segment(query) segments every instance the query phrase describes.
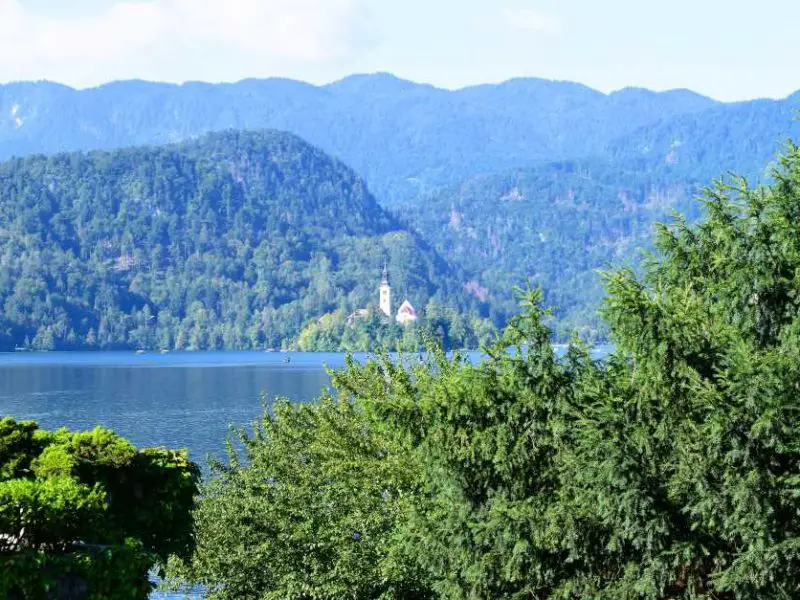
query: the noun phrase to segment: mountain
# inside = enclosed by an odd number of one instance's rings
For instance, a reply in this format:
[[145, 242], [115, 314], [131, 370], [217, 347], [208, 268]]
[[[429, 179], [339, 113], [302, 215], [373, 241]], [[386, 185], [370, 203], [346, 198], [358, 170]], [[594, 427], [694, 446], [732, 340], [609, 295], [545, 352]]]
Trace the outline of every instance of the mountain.
[[434, 246], [443, 255], [461, 265], [498, 311], [509, 312], [515, 307], [514, 287], [530, 284], [543, 287], [547, 304], [556, 308], [558, 334], [568, 336], [573, 328], [590, 337], [603, 334], [596, 312], [603, 295], [602, 283], [596, 269], [624, 265], [635, 266], [641, 256], [641, 249], [649, 246], [654, 222], [666, 219], [676, 210], [693, 219], [700, 215], [700, 205], [695, 200], [702, 183], [665, 170], [637, 171], [599, 160], [561, 162], [494, 175], [476, 177], [406, 207], [404, 213], [409, 222], [425, 239], [435, 240]]
[[644, 127], [610, 142], [605, 149], [604, 155], [611, 160], [624, 163], [628, 169], [648, 170], [664, 168], [701, 181], [708, 181], [729, 171], [757, 180], [764, 180], [776, 155], [788, 140], [800, 141], [800, 121], [797, 114], [800, 109], [800, 91], [784, 100], [760, 100], [719, 105], [695, 114], [685, 114]]
[[600, 153], [607, 143], [645, 126], [683, 115], [691, 115], [718, 105], [714, 101], [688, 91], [659, 93], [630, 89], [607, 95], [578, 84], [537, 79], [518, 79], [495, 85], [484, 85], [451, 91], [405, 81], [386, 74], [356, 75], [326, 86], [317, 86], [285, 79], [246, 80], [233, 84], [190, 83], [178, 85], [133, 81], [115, 82], [85, 91], [47, 82], [0, 85], [0, 157], [171, 143], [218, 130], [271, 128], [292, 132], [349, 164], [366, 180], [382, 202], [390, 204], [408, 200], [475, 175], [497, 172], [538, 162]]
[[433, 301], [458, 309], [476, 308], [480, 302], [466, 294], [458, 274], [427, 245], [379, 206], [360, 178], [347, 166], [289, 133], [267, 132], [219, 132], [195, 140], [167, 146], [15, 158], [0, 165], [0, 349], [28, 346], [41, 349], [96, 348], [261, 348], [288, 343], [307, 323], [330, 311], [360, 308], [375, 300], [383, 262], [388, 261], [391, 281], [398, 297], [408, 296], [417, 307]]
[[[371, 239], [395, 230], [406, 241], [404, 259], [426, 257], [415, 305], [434, 297], [468, 310], [462, 298], [465, 287], [484, 315], [499, 325], [514, 306], [512, 286], [531, 280], [544, 286], [548, 301], [558, 306], [564, 324], [595, 330], [592, 314], [603, 292], [594, 269], [622, 262], [636, 264], [639, 249], [648, 245], [653, 221], [665, 218], [674, 209], [697, 217], [700, 207], [693, 199], [702, 187], [729, 170], [762, 182], [768, 165], [787, 138], [800, 139], [800, 123], [796, 118], [800, 93], [781, 100], [720, 103], [685, 89], [659, 93], [632, 87], [608, 95], [576, 83], [526, 78], [450, 91], [378, 74], [353, 76], [322, 87], [284, 79], [242, 81], [234, 84], [190, 83], [179, 85], [124, 81], [80, 91], [47, 82], [0, 85], [0, 157], [72, 149], [111, 148], [192, 140], [213, 130], [275, 128], [295, 133], [351, 166], [377, 193], [378, 202], [394, 211], [389, 215], [375, 201], [337, 213], [344, 223], [373, 223], [345, 239]], [[330, 347], [347, 325], [347, 308], [365, 301], [371, 288], [358, 279], [331, 303], [299, 284], [289, 293], [269, 297], [275, 310], [297, 312], [266, 328], [286, 333], [268, 340], [293, 339], [299, 329], [310, 345]], [[372, 247], [338, 249], [329, 245], [320, 251], [326, 256], [373, 257], [363, 268], [372, 283], [377, 279], [380, 259]], [[315, 239], [304, 238], [302, 248], [316, 248], [328, 227], [339, 241], [339, 224], [330, 219], [314, 223]], [[306, 164], [291, 175], [305, 182], [314, 178], [317, 165]], [[323, 324], [299, 325], [307, 316], [336, 313]], [[208, 237], [225, 234], [218, 221]], [[410, 286], [411, 270], [398, 281]], [[73, 173], [74, 186], [86, 185]], [[299, 291], [317, 300], [300, 300]], [[330, 269], [345, 268], [335, 261]], [[136, 158], [126, 168], [134, 171]]]
[[[694, 220], [701, 215], [702, 205], [696, 199], [714, 180], [735, 172], [748, 178], [751, 183], [767, 183], [778, 152], [789, 139], [800, 140], [800, 122], [796, 117], [800, 102], [800, 92], [784, 100], [767, 100], [722, 104], [647, 124], [607, 143], [595, 156], [537, 163], [526, 168], [468, 178], [459, 184], [431, 193], [422, 200], [406, 203], [397, 211], [441, 253], [462, 266], [475, 284], [485, 290], [496, 310], [508, 312], [513, 306], [513, 287], [531, 282], [544, 288], [547, 302], [558, 309], [560, 332], [565, 335], [571, 326], [595, 334], [599, 323], [594, 315], [604, 293], [596, 269], [627, 264], [635, 267], [643, 249], [649, 248], [654, 222], [669, 219], [675, 210]], [[652, 93], [640, 90], [625, 90], [610, 97], [649, 97]]]

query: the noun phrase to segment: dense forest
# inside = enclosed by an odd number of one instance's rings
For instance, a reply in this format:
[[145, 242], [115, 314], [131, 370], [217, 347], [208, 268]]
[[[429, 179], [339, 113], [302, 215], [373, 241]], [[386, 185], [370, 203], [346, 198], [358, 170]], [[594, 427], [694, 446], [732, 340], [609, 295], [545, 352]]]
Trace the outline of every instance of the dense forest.
[[559, 336], [566, 336], [575, 329], [590, 338], [605, 335], [605, 329], [595, 315], [604, 293], [597, 269], [614, 265], [636, 265], [649, 245], [653, 224], [677, 211], [693, 222], [700, 216], [702, 205], [697, 199], [716, 177], [727, 178], [726, 172], [734, 171], [756, 184], [767, 182], [776, 145], [786, 142], [790, 133], [800, 136], [800, 124], [793, 119], [793, 108], [800, 106], [800, 95], [781, 103], [762, 101], [727, 105], [658, 123], [610, 144], [603, 156], [545, 163], [497, 174], [476, 176], [412, 202], [397, 210], [439, 251], [461, 265], [472, 279], [488, 291], [497, 311], [513, 311], [513, 288], [531, 282], [544, 288], [546, 301], [557, 307]]
[[514, 288], [531, 284], [544, 288], [546, 301], [557, 308], [557, 331], [562, 338], [575, 329], [590, 340], [606, 334], [596, 313], [603, 295], [602, 281], [595, 270], [613, 265], [636, 264], [641, 257], [641, 250], [648, 247], [654, 223], [678, 210], [692, 220], [700, 214], [700, 205], [696, 200], [702, 185], [669, 169], [625, 170], [615, 163], [585, 160], [549, 164], [499, 175], [477, 177], [431, 196], [422, 202], [404, 207], [403, 213], [410, 223], [444, 255], [460, 264], [489, 296], [497, 310], [513, 312], [515, 304]]
[[18, 158], [0, 165], [0, 346], [4, 349], [144, 348], [157, 349], [268, 348], [290, 345], [304, 327], [332, 311], [349, 312], [375, 303], [383, 264], [387, 263], [395, 295], [423, 309], [432, 301], [450, 309], [453, 314], [490, 315], [486, 303], [467, 291], [457, 271], [376, 203], [364, 184], [349, 168], [290, 134], [222, 132], [176, 146]]

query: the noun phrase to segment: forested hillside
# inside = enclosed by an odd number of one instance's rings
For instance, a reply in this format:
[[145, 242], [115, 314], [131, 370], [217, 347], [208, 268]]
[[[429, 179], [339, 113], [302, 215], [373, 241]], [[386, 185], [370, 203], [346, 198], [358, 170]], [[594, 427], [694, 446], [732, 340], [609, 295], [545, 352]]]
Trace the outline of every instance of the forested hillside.
[[387, 261], [395, 293], [422, 308], [431, 300], [461, 312], [480, 303], [463, 289], [463, 282], [437, 254], [378, 205], [354, 171], [290, 134], [222, 132], [180, 145], [15, 159], [0, 165], [0, 348], [151, 348], [174, 349], [278, 347], [289, 343], [307, 323], [328, 312], [363, 307], [374, 301], [383, 263]]
[[648, 125], [609, 143], [601, 156], [547, 163], [491, 175], [477, 176], [402, 206], [401, 214], [444, 255], [463, 266], [469, 276], [487, 291], [496, 310], [508, 312], [514, 307], [513, 287], [531, 282], [543, 287], [548, 303], [558, 307], [559, 333], [565, 336], [573, 326], [591, 336], [603, 332], [595, 315], [604, 291], [596, 269], [623, 264], [636, 265], [649, 244], [653, 224], [678, 211], [691, 222], [701, 215], [701, 205], [694, 199], [721, 174], [734, 171], [755, 183], [769, 181], [769, 165], [787, 140], [800, 138], [800, 124], [794, 116], [800, 105], [800, 94], [783, 101], [765, 100], [724, 105]]
[[387, 74], [353, 76], [321, 88], [292, 80], [248, 80], [233, 84], [190, 83], [182, 86], [134, 81], [118, 82], [82, 91], [47, 82], [0, 85], [0, 158], [42, 152], [112, 148], [146, 144], [165, 144], [216, 130], [273, 128], [292, 132], [343, 160], [364, 178], [382, 203], [408, 200], [442, 186], [453, 185], [470, 176], [529, 165], [534, 161], [583, 156], [600, 152], [608, 142], [644, 126], [675, 116], [695, 113], [717, 105], [714, 101], [688, 91], [661, 93], [630, 89], [607, 95], [575, 83], [524, 79], [451, 91], [401, 80]]
[[702, 184], [666, 169], [625, 170], [611, 163], [586, 160], [550, 164], [500, 175], [473, 178], [462, 185], [441, 192], [403, 210], [409, 221], [445, 255], [460, 264], [487, 293], [497, 310], [512, 311], [516, 303], [513, 288], [531, 283], [542, 287], [548, 304], [558, 308], [558, 333], [566, 336], [573, 327], [592, 337], [603, 333], [596, 312], [603, 295], [602, 283], [596, 269], [621, 264], [635, 265], [641, 257], [641, 249], [649, 246], [653, 223], [677, 210], [691, 218], [699, 216], [700, 206], [694, 199]]
[[664, 168], [678, 176], [707, 182], [727, 172], [734, 172], [753, 180], [762, 180], [774, 164], [776, 155], [783, 150], [787, 141], [800, 139], [800, 91], [784, 100], [761, 100], [719, 105], [702, 113], [681, 115], [637, 130], [608, 144], [603, 156], [629, 169], [648, 170]]

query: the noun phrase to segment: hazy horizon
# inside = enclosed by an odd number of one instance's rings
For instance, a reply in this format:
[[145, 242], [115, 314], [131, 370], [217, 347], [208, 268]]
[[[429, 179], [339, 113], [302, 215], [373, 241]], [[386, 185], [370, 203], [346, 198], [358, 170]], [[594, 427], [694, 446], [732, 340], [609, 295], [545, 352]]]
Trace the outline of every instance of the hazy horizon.
[[685, 89], [726, 102], [765, 98], [784, 98], [800, 87], [793, 79], [799, 56], [785, 45], [800, 18], [800, 4], [782, 0], [764, 0], [756, 6], [743, 0], [699, 3], [692, 0], [678, 0], [662, 5], [643, 4], [632, 0], [613, 0], [600, 4], [577, 0], [453, 0], [393, 2], [389, 0], [84, 0], [78, 4], [51, 0], [0, 0], [0, 82], [50, 80], [82, 90], [113, 81], [135, 79], [172, 83], [199, 81], [225, 84], [248, 78], [287, 78], [323, 86], [353, 73], [391, 72], [403, 79], [452, 90], [527, 77], [582, 83], [605, 94], [628, 86], [658, 91]]
[[323, 82], [315, 82], [297, 78], [281, 76], [249, 77], [228, 81], [192, 80], [174, 81], [140, 78], [114, 79], [87, 86], [78, 86], [52, 79], [25, 79], [0, 81], [0, 86], [8, 86], [18, 84], [35, 84], [44, 83], [58, 85], [77, 91], [87, 91], [114, 84], [134, 82], [157, 85], [168, 85], [178, 87], [194, 85], [235, 85], [249, 81], [290, 81], [307, 85], [317, 88], [325, 88], [352, 78], [386, 76], [409, 84], [451, 92], [456, 92], [486, 86], [500, 86], [517, 81], [542, 81], [551, 83], [581, 86], [603, 95], [609, 96], [631, 90], [640, 90], [659, 94], [681, 92], [687, 92], [719, 102], [727, 104], [757, 100], [784, 100], [800, 91], [800, 87], [783, 96], [774, 97], [768, 96], [754, 97], [744, 100], [722, 100], [690, 88], [669, 88], [661, 89], [630, 85], [606, 91], [579, 81], [532, 76], [519, 76], [499, 81], [489, 81], [456, 87], [448, 87], [407, 78], [388, 71], [377, 71], [373, 72], [354, 72], [332, 80]]

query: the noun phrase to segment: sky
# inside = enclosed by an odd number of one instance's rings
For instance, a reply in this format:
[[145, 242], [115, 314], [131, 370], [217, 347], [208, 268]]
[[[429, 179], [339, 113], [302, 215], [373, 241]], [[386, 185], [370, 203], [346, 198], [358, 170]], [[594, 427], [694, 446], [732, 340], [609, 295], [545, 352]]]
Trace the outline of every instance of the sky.
[[356, 73], [389, 72], [403, 78], [447, 88], [498, 82], [517, 77], [537, 77], [580, 82], [605, 92], [631, 86], [661, 90], [685, 87], [726, 102], [761, 97], [783, 98], [800, 88], [800, 2], [794, 0], [333, 0], [0, 0], [0, 82], [46, 79], [84, 88], [113, 80], [137, 78], [158, 81], [234, 81], [251, 77], [286, 77], [323, 84]]

